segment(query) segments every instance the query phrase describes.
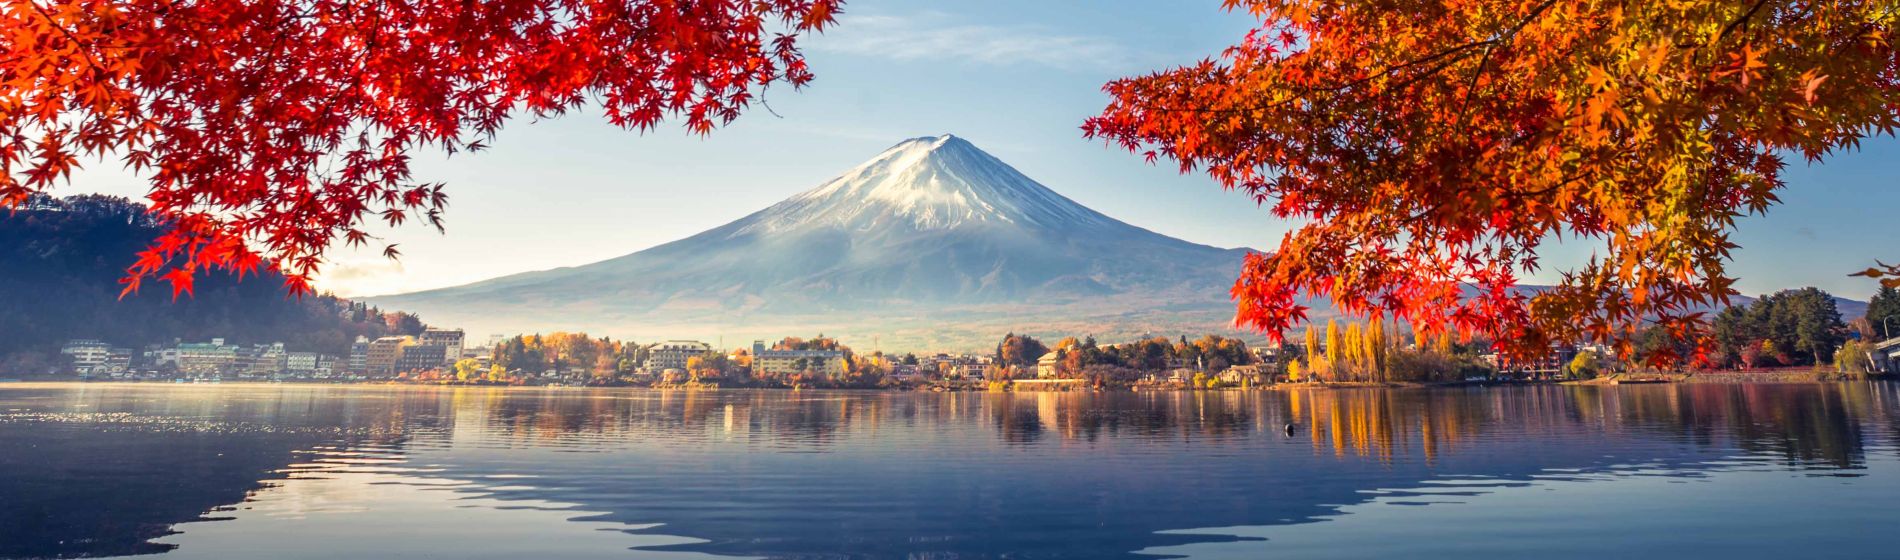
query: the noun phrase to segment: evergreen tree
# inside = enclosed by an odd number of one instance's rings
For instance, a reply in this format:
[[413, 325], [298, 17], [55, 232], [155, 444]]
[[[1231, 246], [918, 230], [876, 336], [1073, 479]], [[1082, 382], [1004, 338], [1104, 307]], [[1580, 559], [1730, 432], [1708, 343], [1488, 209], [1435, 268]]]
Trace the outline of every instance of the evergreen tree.
[[1884, 339], [1900, 336], [1900, 289], [1888, 286], [1883, 286], [1870, 301], [1868, 309], [1865, 316], [1870, 326], [1877, 335]]

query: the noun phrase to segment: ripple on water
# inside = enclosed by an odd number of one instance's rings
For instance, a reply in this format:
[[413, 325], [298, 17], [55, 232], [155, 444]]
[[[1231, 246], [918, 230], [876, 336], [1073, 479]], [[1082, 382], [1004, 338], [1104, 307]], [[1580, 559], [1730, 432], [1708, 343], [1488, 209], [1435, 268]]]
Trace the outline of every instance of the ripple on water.
[[[1681, 556], [1670, 537], [1727, 535], [1752, 547], [1722, 548], [1733, 559], [1789, 550], [1774, 535], [1826, 535], [1846, 551], [1877, 556], [1890, 531], [1849, 532], [1886, 517], [1865, 497], [1895, 492], [1895, 390], [1874, 384], [1765, 388], [1677, 387], [1625, 391], [1547, 387], [1465, 390], [1286, 391], [1208, 394], [925, 394], [722, 391], [702, 393], [612, 390], [476, 390], [397, 387], [148, 387], [0, 389], [0, 445], [36, 452], [0, 458], [0, 498], [111, 517], [115, 526], [155, 526], [132, 542], [112, 541], [104, 525], [41, 543], [0, 542], [0, 557], [158, 552], [213, 557], [243, 546], [383, 557], [419, 550], [486, 558], [538, 544], [543, 559], [659, 554], [821, 558], [1136, 558], [1135, 551], [1215, 558], [1384, 556], [1454, 543], [1488, 545], [1454, 552], [1464, 558], [1621, 556], [1600, 545], [1630, 541]], [[96, 496], [150, 496], [148, 509], [88, 500]], [[1858, 502], [1830, 506], [1809, 495]]]

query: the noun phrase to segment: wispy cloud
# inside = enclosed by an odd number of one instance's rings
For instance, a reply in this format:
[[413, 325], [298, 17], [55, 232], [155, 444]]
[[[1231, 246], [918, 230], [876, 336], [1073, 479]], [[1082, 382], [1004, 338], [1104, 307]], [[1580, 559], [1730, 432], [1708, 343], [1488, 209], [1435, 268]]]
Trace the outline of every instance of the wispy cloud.
[[997, 65], [1033, 64], [1054, 67], [1111, 67], [1127, 65], [1134, 56], [1130, 50], [1105, 37], [1063, 34], [1041, 25], [995, 25], [957, 24], [945, 13], [925, 13], [913, 16], [855, 15], [842, 17], [836, 27], [811, 45], [815, 50], [902, 60], [945, 60]]
[[345, 297], [349, 297], [405, 291], [407, 278], [401, 261], [378, 257], [363, 258], [344, 258], [330, 264], [315, 281], [319, 289], [332, 292]]

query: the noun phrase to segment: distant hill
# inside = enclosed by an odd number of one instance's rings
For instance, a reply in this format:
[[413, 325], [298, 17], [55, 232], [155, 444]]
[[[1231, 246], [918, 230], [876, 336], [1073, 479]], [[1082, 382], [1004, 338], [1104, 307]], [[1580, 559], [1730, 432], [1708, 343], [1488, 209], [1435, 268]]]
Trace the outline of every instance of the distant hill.
[[77, 338], [99, 339], [129, 348], [176, 339], [197, 340], [221, 337], [236, 343], [286, 342], [292, 349], [345, 354], [355, 335], [378, 336], [397, 331], [419, 331], [422, 325], [415, 317], [382, 314], [365, 306], [329, 296], [287, 297], [281, 276], [269, 271], [240, 282], [227, 273], [200, 274], [194, 296], [173, 301], [162, 283], [121, 300], [119, 279], [136, 254], [162, 231], [162, 225], [151, 218], [143, 206], [122, 198], [87, 195], [59, 199], [38, 197], [16, 213], [0, 213], [0, 303], [0, 369], [0, 375], [18, 373], [50, 358], [66, 340]]
[[822, 331], [866, 346], [878, 338], [885, 347], [899, 349], [972, 349], [990, 346], [1005, 332], [1095, 334], [1109, 339], [1144, 334], [1207, 333], [1234, 334], [1229, 291], [1247, 250], [1217, 248], [1179, 240], [1116, 220], [1061, 196], [960, 137], [945, 135], [905, 140], [830, 181], [739, 220], [681, 240], [594, 264], [507, 276], [463, 286], [365, 300], [390, 308], [415, 311], [445, 323], [494, 332], [566, 329], [645, 339], [668, 337], [724, 338], [728, 342]]

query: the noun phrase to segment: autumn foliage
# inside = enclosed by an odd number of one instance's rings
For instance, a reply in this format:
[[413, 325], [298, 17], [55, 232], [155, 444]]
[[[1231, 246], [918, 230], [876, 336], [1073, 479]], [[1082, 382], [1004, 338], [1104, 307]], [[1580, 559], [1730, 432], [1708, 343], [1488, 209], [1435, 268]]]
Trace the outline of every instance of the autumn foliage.
[[[1113, 102], [1083, 127], [1087, 135], [1209, 175], [1228, 188], [1244, 191], [1279, 217], [1311, 220], [1288, 235], [1276, 253], [1250, 256], [1234, 289], [1238, 323], [1277, 334], [1306, 318], [1297, 295], [1328, 296], [1345, 313], [1390, 315], [1428, 328], [1490, 335], [1514, 352], [1540, 352], [1553, 340], [1596, 339], [1628, 349], [1630, 336], [1649, 322], [1686, 334], [1697, 330], [1702, 311], [1736, 294], [1725, 271], [1735, 219], [1775, 204], [1787, 158], [1819, 160], [1900, 125], [1900, 55], [1893, 43], [1900, 8], [1891, 0], [1562, 2], [1554, 0], [1227, 0], [1228, 7], [1258, 16], [1260, 26], [1216, 59], [1106, 85]], [[1556, 240], [1593, 246], [1598, 256], [1563, 272], [1561, 285], [1541, 290], [1520, 289], [1520, 275], [1539, 269], [1538, 249]]]
[[328, 246], [369, 243], [368, 222], [395, 226], [418, 221], [439, 228], [446, 201], [441, 185], [413, 180], [409, 165], [416, 149], [479, 150], [513, 115], [554, 116], [588, 104], [621, 128], [648, 129], [671, 117], [702, 133], [736, 118], [769, 84], [803, 85], [812, 78], [796, 40], [831, 23], [840, 0], [480, 0], [113, 0], [0, 0], [0, 207], [19, 207], [31, 194], [52, 188], [86, 158], [115, 158], [149, 179], [151, 210], [172, 228], [137, 258], [124, 279], [127, 294], [155, 276], [170, 284], [175, 295], [192, 290], [193, 274], [214, 266], [250, 274], [264, 265], [284, 271], [289, 291], [305, 294]]

